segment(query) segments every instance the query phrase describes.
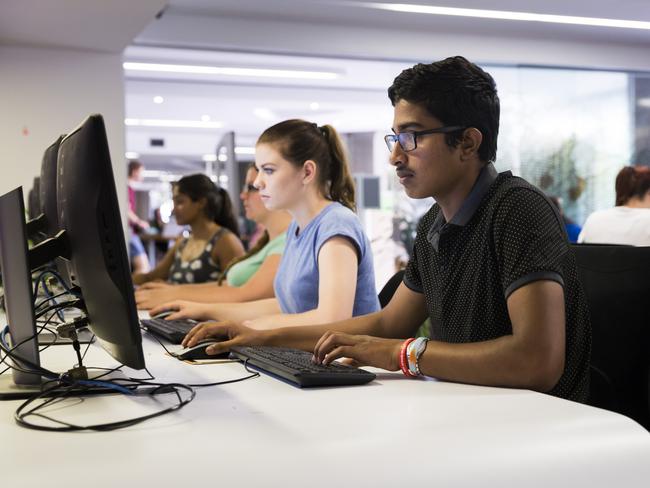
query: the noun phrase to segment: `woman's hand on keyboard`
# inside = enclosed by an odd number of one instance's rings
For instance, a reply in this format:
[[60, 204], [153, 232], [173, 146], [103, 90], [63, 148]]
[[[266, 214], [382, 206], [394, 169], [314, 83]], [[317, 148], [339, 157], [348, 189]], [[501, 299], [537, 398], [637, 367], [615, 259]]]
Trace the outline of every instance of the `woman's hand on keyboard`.
[[174, 300], [155, 307], [150, 310], [150, 315], [153, 316], [157, 315], [163, 312], [172, 310], [173, 312], [165, 318], [169, 320], [185, 319], [204, 320], [209, 320], [214, 319], [214, 305], [210, 304], [194, 302], [182, 300]]
[[372, 366], [392, 371], [400, 370], [399, 356], [403, 340], [399, 339], [387, 339], [364, 335], [354, 335], [338, 332], [328, 331], [319, 339], [314, 351], [314, 361], [319, 364], [328, 364], [339, 358], [350, 358], [360, 365]]
[[150, 288], [144, 288], [144, 285], [136, 290], [135, 291], [135, 297], [137, 308], [140, 310], [147, 310], [152, 309], [161, 304], [167, 303], [174, 299], [176, 291], [171, 285], [162, 287]]

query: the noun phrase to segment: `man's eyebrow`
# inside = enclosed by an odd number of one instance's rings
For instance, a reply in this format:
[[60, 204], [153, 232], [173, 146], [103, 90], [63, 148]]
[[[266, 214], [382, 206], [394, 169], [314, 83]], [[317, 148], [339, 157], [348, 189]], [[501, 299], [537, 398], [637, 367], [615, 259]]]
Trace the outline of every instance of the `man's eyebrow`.
[[[413, 121], [411, 122], [407, 122], [400, 124], [397, 128], [397, 132], [402, 132], [408, 129], [420, 129], [424, 127], [423, 125], [417, 122]], [[392, 131], [396, 133], [396, 131], [393, 127]]]

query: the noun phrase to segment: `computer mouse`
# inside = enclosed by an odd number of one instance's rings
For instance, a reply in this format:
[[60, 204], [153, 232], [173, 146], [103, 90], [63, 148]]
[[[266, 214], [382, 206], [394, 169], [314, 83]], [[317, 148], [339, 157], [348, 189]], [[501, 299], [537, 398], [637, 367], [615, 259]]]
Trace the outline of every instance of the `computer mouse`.
[[175, 312], [174, 310], [165, 310], [153, 316], [150, 315], [151, 319], [163, 319]]
[[228, 359], [229, 355], [229, 352], [220, 353], [215, 355], [211, 355], [206, 352], [206, 348], [213, 344], [220, 342], [221, 341], [208, 340], [191, 347], [183, 349], [175, 353], [174, 354], [177, 359], [182, 360], [193, 360], [216, 359]]

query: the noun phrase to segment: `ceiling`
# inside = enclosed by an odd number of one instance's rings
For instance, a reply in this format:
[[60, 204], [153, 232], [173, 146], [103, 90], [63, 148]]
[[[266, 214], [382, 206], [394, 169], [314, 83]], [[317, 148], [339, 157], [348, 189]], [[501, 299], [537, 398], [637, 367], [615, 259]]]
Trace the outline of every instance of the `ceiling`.
[[[174, 128], [127, 126], [126, 150], [136, 152], [149, 168], [202, 168], [202, 156], [212, 154], [224, 132], [234, 130], [239, 147], [250, 149], [259, 133], [274, 122], [291, 117], [303, 117], [319, 123], [331, 123], [344, 132], [384, 130], [390, 126], [392, 114], [385, 88], [402, 69], [420, 60], [428, 61], [460, 53], [477, 62], [508, 65], [525, 64], [642, 70], [650, 71], [650, 30], [626, 29], [404, 13], [372, 8], [375, 3], [365, 0], [169, 0], [148, 0], [76, 1], [72, 0], [0, 0], [0, 43], [43, 45], [114, 52], [124, 51], [124, 61], [214, 67], [263, 68], [334, 73], [334, 79], [273, 78], [258, 76], [188, 74], [125, 70], [126, 118], [135, 120], [202, 121], [202, 117], [217, 128]], [[413, 4], [497, 10], [631, 20], [650, 22], [650, 0], [620, 0], [613, 2], [554, 0], [401, 0]], [[165, 147], [151, 147], [151, 139], [164, 139]], [[154, 96], [162, 97], [163, 103], [154, 103]]]

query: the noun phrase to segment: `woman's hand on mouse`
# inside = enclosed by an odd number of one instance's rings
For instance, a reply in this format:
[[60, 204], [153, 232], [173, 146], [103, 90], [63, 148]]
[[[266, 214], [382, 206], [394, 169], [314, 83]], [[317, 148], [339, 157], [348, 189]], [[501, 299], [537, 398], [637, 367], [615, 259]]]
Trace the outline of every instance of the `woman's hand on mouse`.
[[166, 302], [151, 309], [150, 312], [151, 317], [166, 311], [173, 310], [171, 314], [166, 317], [167, 320], [188, 319], [201, 320], [215, 320], [214, 305], [181, 300], [176, 300], [174, 301]]
[[184, 338], [182, 344], [183, 347], [192, 347], [200, 342], [211, 339], [220, 340], [222, 341], [211, 346], [206, 349], [207, 354], [216, 354], [228, 351], [231, 347], [241, 345], [263, 345], [263, 339], [264, 331], [255, 330], [235, 322], [226, 321], [224, 322], [203, 322], [194, 327]]

